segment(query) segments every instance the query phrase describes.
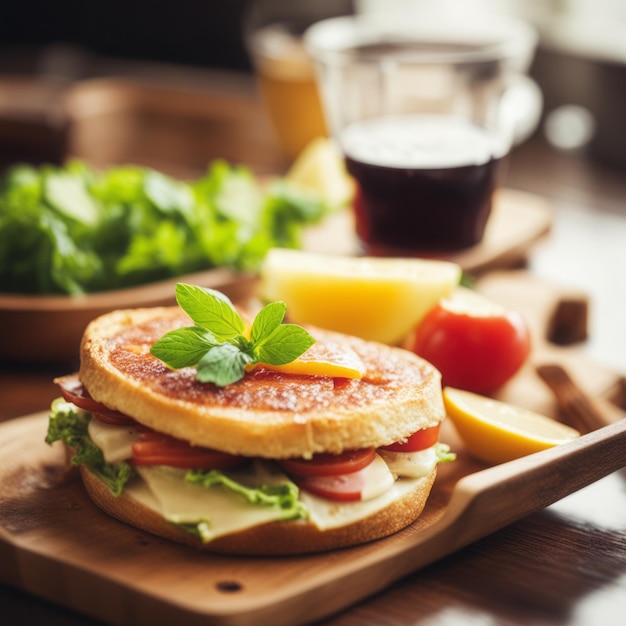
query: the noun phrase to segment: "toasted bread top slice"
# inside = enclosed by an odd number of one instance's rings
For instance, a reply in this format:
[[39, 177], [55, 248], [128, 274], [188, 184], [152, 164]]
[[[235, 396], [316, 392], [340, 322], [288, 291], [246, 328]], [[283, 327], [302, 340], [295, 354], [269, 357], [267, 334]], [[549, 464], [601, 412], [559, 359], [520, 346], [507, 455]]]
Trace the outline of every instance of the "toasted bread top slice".
[[335, 351], [340, 344], [356, 352], [366, 367], [362, 378], [352, 379], [286, 374], [259, 368], [247, 373], [241, 381], [224, 387], [196, 381], [194, 368], [172, 369], [150, 354], [150, 346], [170, 330], [193, 323], [179, 307], [157, 307], [148, 309], [119, 310], [97, 318], [88, 325], [81, 344], [80, 378], [93, 398], [110, 408], [121, 411], [147, 426], [192, 443], [236, 454], [269, 458], [305, 457], [322, 452], [338, 453], [347, 449], [386, 445], [404, 439], [417, 430], [439, 423], [445, 415], [439, 372], [430, 364], [408, 351], [316, 328], [307, 328], [319, 342], [333, 342]]

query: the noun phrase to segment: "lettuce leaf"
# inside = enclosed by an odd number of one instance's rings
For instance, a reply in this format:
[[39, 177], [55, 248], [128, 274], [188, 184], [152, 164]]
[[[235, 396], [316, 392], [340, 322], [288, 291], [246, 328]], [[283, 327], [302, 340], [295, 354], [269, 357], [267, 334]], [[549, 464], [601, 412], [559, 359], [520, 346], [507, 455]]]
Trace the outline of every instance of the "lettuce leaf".
[[105, 483], [113, 495], [119, 496], [132, 474], [132, 467], [127, 463], [106, 463], [101, 451], [90, 438], [88, 432], [88, 427], [91, 417], [90, 413], [78, 410], [74, 405], [59, 398], [52, 402], [47, 434], [45, 441], [50, 445], [56, 441], [61, 441], [73, 451], [72, 464], [82, 464]]
[[[216, 487], [229, 490], [238, 497], [242, 497], [252, 505], [268, 506], [281, 512], [275, 519], [282, 520], [303, 519], [309, 516], [304, 504], [299, 501], [299, 488], [285, 477], [277, 477], [266, 474], [268, 482], [253, 486], [249, 486], [233, 477], [237, 470], [229, 475], [219, 470], [188, 470], [185, 475], [185, 481], [210, 489]], [[213, 537], [210, 520], [199, 520], [194, 523], [188, 522], [177, 525], [186, 531], [198, 537], [203, 541], [210, 541]], [[257, 462], [257, 468], [262, 481], [264, 473], [262, 466]]]
[[64, 294], [77, 295], [138, 285], [220, 266], [246, 271], [257, 271], [268, 250], [274, 246], [299, 247], [302, 227], [319, 221], [335, 208], [327, 205], [317, 193], [277, 179], [263, 186], [248, 168], [217, 160], [209, 164], [206, 172], [196, 180], [182, 181], [148, 168], [133, 165], [112, 167], [99, 172], [81, 161], [73, 160], [61, 167], [15, 165], [0, 178], [0, 292], [36, 294]]
[[185, 476], [185, 480], [190, 483], [200, 485], [206, 488], [220, 486], [240, 495], [250, 503], [282, 509], [284, 514], [280, 519], [293, 519], [306, 517], [306, 507], [298, 500], [299, 492], [298, 488], [292, 481], [286, 480], [273, 484], [263, 484], [251, 487], [245, 485], [219, 470], [189, 470]]
[[[111, 464], [105, 462], [102, 452], [92, 441], [88, 432], [88, 426], [92, 417], [90, 413], [79, 409], [62, 398], [57, 398], [52, 402], [47, 433], [45, 440], [48, 445], [60, 440], [73, 450], [72, 464], [83, 464], [90, 471], [106, 483], [113, 495], [119, 496], [133, 474], [132, 466], [126, 462]], [[190, 470], [185, 473], [185, 480], [206, 488], [217, 487], [226, 489], [254, 505], [272, 507], [281, 511], [279, 519], [294, 519], [306, 517], [306, 509], [298, 498], [299, 491], [296, 485], [282, 476], [277, 479], [268, 472], [260, 473], [261, 479], [266, 478], [265, 483], [256, 486], [246, 485], [237, 480], [236, 469], [228, 474], [218, 470]], [[201, 529], [204, 522], [200, 520], [197, 524], [181, 524], [188, 531], [205, 537], [206, 532]]]
[[443, 463], [452, 462], [456, 460], [456, 454], [450, 451], [450, 447], [446, 444], [439, 442], [435, 446], [435, 450], [437, 458], [437, 463]]

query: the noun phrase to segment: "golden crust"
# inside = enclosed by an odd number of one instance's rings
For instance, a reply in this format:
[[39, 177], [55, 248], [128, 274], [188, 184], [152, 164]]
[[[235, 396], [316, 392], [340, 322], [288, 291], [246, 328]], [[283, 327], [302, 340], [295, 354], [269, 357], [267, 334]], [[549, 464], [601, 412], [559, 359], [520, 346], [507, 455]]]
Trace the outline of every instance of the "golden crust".
[[362, 379], [334, 379], [329, 377], [288, 375], [261, 369], [248, 374], [239, 382], [222, 388], [196, 381], [194, 368], [172, 370], [149, 353], [150, 346], [167, 331], [192, 323], [178, 307], [153, 308], [116, 311], [97, 318], [86, 328], [81, 345], [80, 379], [95, 400], [131, 416], [145, 425], [190, 442], [236, 454], [269, 458], [308, 456], [320, 452], [338, 453], [345, 449], [386, 445], [405, 438], [417, 430], [440, 422], [445, 414], [441, 392], [440, 374], [433, 366], [408, 351], [318, 329], [308, 328], [318, 341], [342, 343], [356, 352], [366, 366], [366, 372]]
[[431, 490], [436, 474], [436, 469], [417, 483], [415, 488], [376, 513], [345, 526], [328, 530], [321, 530], [309, 521], [300, 520], [272, 522], [217, 538], [205, 544], [195, 536], [168, 522], [160, 515], [125, 492], [117, 497], [112, 495], [104, 483], [81, 465], [81, 474], [87, 493], [99, 508], [116, 519], [159, 537], [209, 552], [237, 555], [264, 556], [292, 555], [327, 551], [352, 546], [380, 539], [400, 531], [415, 521], [422, 512]]

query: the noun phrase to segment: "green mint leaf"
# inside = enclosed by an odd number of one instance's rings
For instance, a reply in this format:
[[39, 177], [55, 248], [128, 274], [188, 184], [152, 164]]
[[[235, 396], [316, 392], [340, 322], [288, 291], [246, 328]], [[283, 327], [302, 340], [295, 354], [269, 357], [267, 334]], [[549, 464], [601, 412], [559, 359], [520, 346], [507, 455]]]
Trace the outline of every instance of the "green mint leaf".
[[236, 346], [230, 343], [224, 343], [210, 349], [198, 363], [196, 377], [199, 382], [211, 382], [219, 386], [225, 386], [233, 383], [243, 378], [245, 371], [245, 366], [249, 363], [253, 362], [253, 358], [248, 354], [242, 351]]
[[253, 322], [251, 330], [251, 340], [254, 345], [261, 342], [266, 338], [270, 336], [273, 331], [281, 324], [285, 316], [286, 310], [286, 305], [282, 302], [274, 302], [267, 305], [258, 313]]
[[196, 367], [196, 379], [201, 382], [208, 382], [223, 386], [236, 382], [245, 376], [246, 365], [261, 362], [276, 365], [283, 365], [296, 359], [315, 343], [315, 339], [302, 327], [292, 324], [282, 324], [287, 310], [284, 302], [270, 303], [259, 312], [253, 322], [249, 340], [244, 334], [245, 322], [229, 299], [220, 292], [182, 283], [176, 285], [176, 298], [180, 307], [191, 317], [196, 326], [179, 328], [169, 332], [151, 346], [151, 354], [173, 368]]
[[218, 341], [227, 341], [243, 333], [245, 328], [244, 322], [230, 300], [223, 294], [215, 290], [182, 283], [177, 283], [176, 288], [176, 298], [179, 305], [197, 325], [210, 331]]
[[310, 347], [315, 343], [315, 339], [302, 327], [292, 324], [281, 324], [266, 338], [254, 346], [257, 359], [262, 362], [275, 365], [281, 365], [292, 362], [300, 356]]
[[196, 366], [208, 351], [218, 344], [215, 339], [209, 332], [202, 328], [195, 326], [176, 329], [167, 333], [151, 347], [150, 351], [152, 355], [158, 358], [174, 369]]

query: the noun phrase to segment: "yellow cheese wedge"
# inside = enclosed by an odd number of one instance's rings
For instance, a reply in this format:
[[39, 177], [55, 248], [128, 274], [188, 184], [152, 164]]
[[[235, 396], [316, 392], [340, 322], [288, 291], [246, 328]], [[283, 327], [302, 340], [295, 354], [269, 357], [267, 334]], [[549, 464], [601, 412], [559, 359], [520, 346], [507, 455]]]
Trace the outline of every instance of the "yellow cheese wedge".
[[331, 343], [314, 343], [306, 352], [293, 362], [282, 365], [275, 365], [260, 363], [252, 367], [261, 367], [284, 373], [297, 375], [326, 376], [337, 378], [361, 378], [365, 372], [365, 366], [357, 354], [346, 346], [336, 346]]
[[268, 301], [283, 300], [287, 306], [287, 314], [291, 321], [302, 324], [308, 323], [319, 327], [337, 331], [388, 344], [399, 344], [430, 309], [442, 298], [448, 296], [460, 281], [461, 271], [459, 266], [451, 262], [421, 259], [358, 257], [327, 255], [319, 253], [274, 248], [268, 252], [261, 270], [261, 297]]

